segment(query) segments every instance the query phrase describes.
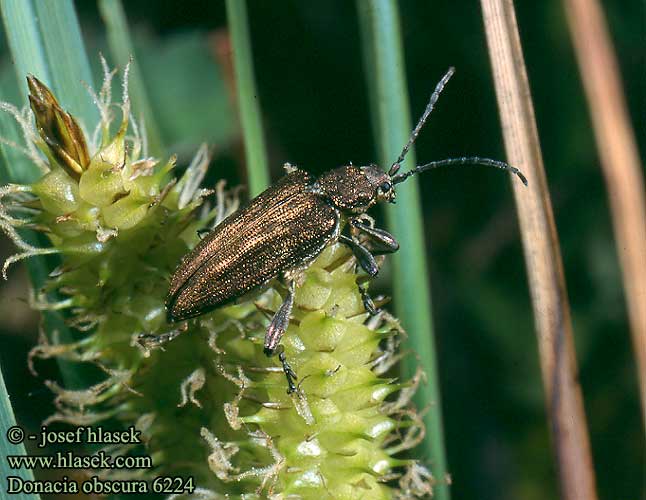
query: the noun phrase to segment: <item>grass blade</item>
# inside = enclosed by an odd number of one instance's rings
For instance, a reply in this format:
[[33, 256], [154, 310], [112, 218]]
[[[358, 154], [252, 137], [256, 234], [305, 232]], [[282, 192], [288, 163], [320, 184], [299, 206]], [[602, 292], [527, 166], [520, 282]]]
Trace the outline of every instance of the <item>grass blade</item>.
[[[52, 85], [47, 60], [39, 30], [36, 21], [36, 14], [31, 0], [0, 0], [0, 9], [5, 33], [14, 64], [23, 105], [28, 103], [28, 89], [25, 79], [27, 74], [37, 75], [46, 85]], [[36, 166], [21, 154], [10, 147], [3, 145], [1, 149], [3, 169], [1, 181], [22, 183], [35, 181], [40, 174]], [[6, 113], [0, 113], [0, 133], [2, 137], [11, 141], [16, 144], [21, 144], [23, 140], [14, 120]]]
[[269, 174], [258, 95], [256, 87], [248, 24], [246, 0], [227, 0], [226, 4], [228, 24], [231, 35], [234, 67], [240, 116], [244, 137], [248, 179], [250, 197], [255, 196], [264, 190], [269, 184]]
[[596, 0], [564, 0], [569, 24], [575, 44], [575, 51], [582, 76], [582, 80], [589, 104], [599, 154], [609, 194], [610, 204], [617, 248], [623, 273], [623, 279], [637, 367], [643, 423], [646, 429], [646, 217], [646, 208], [644, 176], [622, 89], [621, 77], [601, 6]]
[[89, 97], [87, 91], [82, 82], [88, 85], [92, 86], [92, 74], [74, 7], [72, 0], [59, 0], [55, 2], [47, 0], [32, 0], [38, 21], [52, 81], [52, 89], [65, 109], [87, 125], [97, 123], [99, 116], [98, 110]]
[[36, 14], [31, 0], [0, 0], [0, 8], [6, 36], [12, 54], [16, 72], [19, 77], [19, 87], [25, 103], [27, 103], [28, 90], [24, 79], [28, 73], [36, 75], [47, 85], [52, 85], [46, 56], [36, 21]]
[[[55, 47], [48, 51], [37, 22], [37, 10], [31, 0], [0, 0], [0, 5], [5, 31], [15, 66], [20, 90], [26, 106], [28, 93], [25, 77], [27, 73], [32, 73], [53, 84], [50, 68], [57, 72], [67, 67], [67, 71], [73, 70], [71, 74], [89, 74], [89, 65], [83, 72], [80, 67], [83, 62], [87, 65], [87, 58], [82, 44], [75, 47], [83, 53], [79, 56], [79, 66], [55, 64], [49, 59], [49, 55], [56, 52], [56, 46], [66, 47], [73, 45], [70, 41], [62, 40], [69, 36], [74, 39], [76, 34], [81, 34], [77, 26], [75, 31], [68, 26], [55, 38], [48, 36], [49, 43]], [[28, 159], [5, 145], [2, 146], [3, 177], [2, 182], [29, 182], [34, 180], [40, 175], [35, 165]], [[33, 287], [38, 290], [45, 281], [53, 265], [48, 265], [45, 258], [34, 257], [27, 260], [26, 264]], [[63, 317], [58, 312], [43, 312], [45, 330], [49, 333], [58, 331], [63, 342], [71, 340], [72, 336], [64, 323]], [[59, 365], [66, 384], [71, 388], [83, 387], [83, 378], [74, 365], [61, 361]], [[0, 128], [4, 136], [19, 144], [23, 143], [14, 120], [5, 113], [0, 116]], [[25, 240], [40, 247], [48, 246], [48, 242], [35, 234], [25, 234]], [[77, 93], [93, 106], [84, 88], [78, 80], [75, 88]], [[41, 18], [41, 27], [49, 25], [50, 19], [46, 22]], [[56, 4], [65, 10], [64, 1]], [[72, 16], [76, 23], [76, 14]]]
[[134, 57], [134, 49], [122, 2], [118, 0], [100, 0], [98, 4], [106, 29], [109, 47], [115, 63], [124, 68], [132, 56], [135, 59], [131, 62], [129, 85], [135, 117], [143, 117], [148, 141], [149, 153], [153, 156], [163, 156], [165, 150], [163, 140], [148, 97], [139, 65]]
[[[440, 395], [432, 323], [430, 291], [427, 280], [428, 273], [422, 220], [417, 179], [412, 178], [398, 187], [397, 205], [388, 207], [386, 213], [389, 226], [399, 239], [405, 243], [392, 258], [395, 278], [393, 286], [396, 311], [409, 335], [407, 347], [413, 349], [428, 377], [428, 383], [420, 387], [416, 396], [417, 408], [431, 407], [424, 418], [427, 431], [424, 443], [424, 453], [430, 462], [432, 471], [438, 482], [435, 493], [437, 499], [449, 499], [449, 488], [446, 480], [447, 468], [445, 455]], [[359, 0], [357, 4], [361, 28], [375, 130], [379, 151], [378, 155], [381, 165], [390, 165], [398, 156], [412, 129], [407, 95], [398, 11], [394, 0], [378, 0], [366, 2]], [[405, 376], [411, 377], [418, 365], [418, 360], [410, 359], [404, 365]], [[403, 171], [415, 165], [414, 152], [410, 151], [403, 166]]]
[[593, 500], [597, 498], [594, 472], [581, 390], [578, 379], [570, 313], [558, 241], [540, 147], [527, 75], [512, 0], [481, 0], [483, 15], [508, 161], [522, 170], [529, 180], [529, 188], [514, 180], [513, 185], [520, 222], [533, 306], [548, 415], [557, 461], [562, 497], [566, 500]]
[[[0, 439], [0, 475], [4, 480], [10, 476], [17, 476], [24, 480], [34, 480], [32, 469], [21, 468], [16, 470], [10, 469], [7, 460], [7, 455], [26, 455], [25, 447], [22, 443], [14, 445], [9, 442], [7, 438], [7, 433], [8, 429], [16, 425], [16, 422], [10, 401], [10, 398], [3, 380], [2, 372], [0, 369], [0, 430], [3, 439]], [[40, 498], [38, 494], [33, 494], [19, 493], [10, 495], [12, 499], [21, 500], [36, 500]], [[3, 484], [3, 492], [5, 487]]]

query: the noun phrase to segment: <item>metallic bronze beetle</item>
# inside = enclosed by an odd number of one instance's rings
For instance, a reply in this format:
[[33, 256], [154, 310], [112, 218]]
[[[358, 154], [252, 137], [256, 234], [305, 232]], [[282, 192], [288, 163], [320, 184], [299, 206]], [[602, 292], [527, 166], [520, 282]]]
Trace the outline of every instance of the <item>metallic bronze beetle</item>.
[[[358, 235], [364, 233], [382, 253], [395, 252], [400, 246], [391, 234], [368, 223], [360, 216], [379, 201], [395, 202], [395, 185], [414, 174], [437, 167], [462, 164], [478, 164], [500, 168], [518, 175], [524, 184], [528, 184], [521, 172], [503, 162], [479, 157], [464, 157], [431, 162], [400, 174], [400, 166], [433, 108], [442, 90], [454, 71], [451, 67], [436, 87], [425, 110], [400, 155], [386, 173], [375, 165], [359, 167], [348, 165], [334, 169], [317, 178], [286, 163], [287, 175], [252, 200], [242, 209], [231, 215], [204, 237], [192, 251], [185, 256], [173, 275], [166, 300], [168, 322], [176, 322], [201, 315], [238, 298], [278, 277], [286, 283], [288, 291], [283, 303], [274, 315], [266, 332], [264, 350], [268, 356], [278, 354], [287, 378], [290, 392], [295, 390], [295, 375], [285, 358], [280, 340], [287, 328], [294, 299], [294, 276], [316, 258], [326, 246], [337, 241], [347, 244], [352, 250], [362, 268], [372, 277], [379, 272], [373, 254], [359, 242]], [[350, 228], [350, 236], [340, 234], [342, 217], [346, 219]], [[371, 300], [364, 293], [364, 302], [368, 311], [375, 312]]]

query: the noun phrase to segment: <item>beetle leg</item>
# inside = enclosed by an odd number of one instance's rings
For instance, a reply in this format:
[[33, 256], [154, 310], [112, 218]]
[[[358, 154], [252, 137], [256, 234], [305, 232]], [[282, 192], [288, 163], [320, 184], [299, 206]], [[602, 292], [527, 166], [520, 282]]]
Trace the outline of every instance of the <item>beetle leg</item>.
[[284, 352], [284, 346], [281, 344], [277, 346], [276, 352], [277, 353], [287, 380], [288, 386], [287, 394], [291, 394], [297, 390], [295, 383], [294, 383], [297, 378], [297, 376], [287, 361], [286, 356]]
[[365, 283], [361, 284], [357, 283], [359, 291], [360, 292], [364, 308], [371, 316], [375, 316], [379, 311], [376, 307], [374, 303], [367, 290], [367, 287]]
[[294, 382], [297, 378], [295, 373], [287, 361], [284, 352], [284, 347], [279, 343], [289, 324], [290, 316], [293, 305], [295, 284], [292, 279], [288, 285], [288, 293], [283, 303], [274, 315], [266, 332], [264, 343], [264, 351], [267, 356], [271, 356], [278, 354], [281, 363], [288, 383], [288, 393], [293, 393], [296, 389]]
[[399, 248], [399, 244], [392, 234], [383, 229], [370, 226], [358, 218], [356, 218], [349, 220], [351, 225], [358, 230], [364, 233], [373, 241], [380, 245], [379, 252], [382, 253], [391, 253], [396, 252]]
[[350, 247], [357, 260], [366, 273], [373, 277], [378, 274], [379, 269], [374, 257], [363, 245], [344, 235], [340, 235], [338, 240]]
[[198, 230], [197, 229], [197, 234], [200, 239], [202, 239], [205, 235], [211, 231], [212, 230], [207, 228], [203, 228]]
[[147, 357], [150, 355], [150, 351], [158, 348], [164, 350], [163, 346], [173, 340], [181, 334], [186, 331], [188, 327], [188, 323], [184, 323], [177, 328], [159, 335], [155, 335], [144, 332], [137, 335], [133, 342], [139, 348], [144, 352], [144, 356]]
[[287, 329], [294, 300], [294, 291], [295, 285], [293, 280], [289, 282], [287, 295], [283, 303], [274, 315], [266, 332], [264, 343], [264, 353], [271, 357], [275, 352], [280, 341], [280, 340]]

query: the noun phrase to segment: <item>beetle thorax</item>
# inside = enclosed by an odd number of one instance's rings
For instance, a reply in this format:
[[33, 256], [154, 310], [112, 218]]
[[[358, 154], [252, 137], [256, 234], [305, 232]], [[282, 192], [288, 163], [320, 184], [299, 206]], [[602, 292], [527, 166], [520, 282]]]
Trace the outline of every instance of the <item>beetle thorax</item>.
[[[319, 178], [317, 183], [322, 195], [327, 197], [334, 206], [341, 210], [347, 210], [357, 213], [363, 212], [379, 201], [384, 200], [389, 201], [394, 198], [394, 191], [390, 182], [390, 176], [375, 166], [357, 167], [353, 165], [346, 165], [327, 172]], [[388, 189], [382, 189], [387, 184]]]

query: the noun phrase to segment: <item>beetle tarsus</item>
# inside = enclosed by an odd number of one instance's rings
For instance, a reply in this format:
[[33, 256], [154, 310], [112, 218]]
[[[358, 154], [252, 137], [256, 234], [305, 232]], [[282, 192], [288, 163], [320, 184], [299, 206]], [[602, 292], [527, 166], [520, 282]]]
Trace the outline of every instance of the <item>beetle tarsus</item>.
[[285, 375], [287, 381], [288, 387], [287, 393], [290, 394], [296, 391], [297, 389], [295, 382], [298, 378], [296, 374], [292, 368], [287, 360], [284, 350], [284, 346], [282, 344], [278, 344], [275, 349], [271, 349], [266, 347], [264, 349], [264, 353], [268, 356], [272, 356], [278, 353], [278, 358], [281, 363], [283, 371]]
[[344, 235], [339, 236], [339, 241], [349, 246], [357, 259], [358, 262], [365, 272], [372, 277], [374, 277], [378, 274], [379, 270], [378, 266], [374, 257], [366, 247], [352, 239]]
[[291, 394], [297, 391], [297, 387], [294, 382], [297, 380], [297, 376], [287, 361], [283, 346], [279, 345], [277, 350], [279, 359], [286, 377], [288, 386], [287, 393]]
[[358, 284], [358, 288], [361, 295], [362, 300], [364, 308], [369, 314], [371, 317], [376, 315], [381, 311], [375, 305], [367, 290], [367, 286], [364, 284]]
[[149, 355], [150, 351], [157, 349], [164, 350], [164, 346], [176, 338], [187, 329], [188, 324], [184, 323], [180, 327], [159, 335], [155, 335], [145, 332], [138, 334], [134, 341], [137, 346]]

